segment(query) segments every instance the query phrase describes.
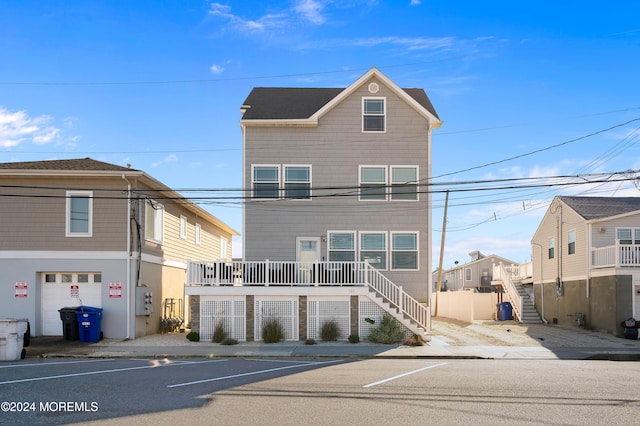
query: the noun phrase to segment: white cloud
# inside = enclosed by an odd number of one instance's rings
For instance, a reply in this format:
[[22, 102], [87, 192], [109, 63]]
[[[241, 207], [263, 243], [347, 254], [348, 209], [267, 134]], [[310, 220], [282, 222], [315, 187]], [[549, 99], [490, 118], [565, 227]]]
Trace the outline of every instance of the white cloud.
[[221, 74], [224, 70], [224, 68], [223, 67], [219, 65], [213, 64], [210, 68], [211, 73], [214, 74]]
[[286, 26], [286, 15], [282, 14], [267, 14], [256, 20], [246, 19], [232, 13], [232, 7], [218, 3], [212, 3], [209, 12], [210, 15], [218, 16], [227, 20], [231, 26], [240, 31], [245, 32], [263, 31], [275, 28], [280, 28]]
[[318, 1], [312, 0], [299, 0], [294, 7], [294, 11], [300, 15], [306, 20], [314, 24], [318, 25], [324, 23], [325, 19], [321, 12], [323, 11], [324, 5]]
[[422, 4], [420, 0], [411, 0], [410, 3], [411, 6], [418, 5]]
[[152, 167], [158, 167], [164, 164], [178, 161], [178, 157], [174, 154], [169, 154], [163, 159], [157, 162], [152, 163]]
[[8, 148], [16, 146], [24, 142], [29, 141], [39, 145], [49, 143], [56, 139], [61, 130], [50, 124], [53, 119], [47, 115], [32, 117], [25, 111], [12, 111], [0, 106], [0, 147]]

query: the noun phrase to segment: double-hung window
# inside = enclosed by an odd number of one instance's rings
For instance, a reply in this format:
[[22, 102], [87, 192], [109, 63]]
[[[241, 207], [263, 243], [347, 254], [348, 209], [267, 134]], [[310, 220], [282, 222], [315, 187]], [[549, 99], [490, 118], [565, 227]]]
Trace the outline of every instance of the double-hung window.
[[418, 234], [413, 232], [391, 232], [391, 269], [396, 270], [416, 270], [419, 268], [418, 261]]
[[387, 171], [386, 166], [360, 166], [360, 200], [386, 200], [386, 193]]
[[391, 200], [418, 200], [417, 181], [417, 167], [409, 166], [391, 166]]
[[549, 259], [553, 259], [555, 256], [555, 240], [553, 237], [549, 239], [548, 244], [548, 257]]
[[355, 261], [355, 232], [330, 232], [329, 235], [328, 247], [329, 257], [329, 261], [338, 262], [348, 262]]
[[386, 232], [377, 233], [375, 232], [362, 232], [360, 235], [360, 261], [367, 261], [372, 266], [377, 269], [383, 270], [387, 270], [387, 241], [386, 243], [387, 236]]
[[359, 166], [359, 181], [360, 195], [359, 199], [362, 201], [381, 200], [404, 201], [418, 200], [418, 187], [417, 183], [418, 175], [418, 166], [367, 166]]
[[201, 226], [200, 224], [196, 224], [195, 227], [195, 244], [197, 245], [201, 245]]
[[300, 199], [311, 199], [311, 166], [287, 165], [252, 165], [252, 184], [253, 198]]
[[363, 98], [363, 132], [385, 132], [385, 98]]
[[93, 199], [91, 191], [67, 191], [66, 196], [66, 237], [92, 237], [92, 221]]
[[180, 218], [180, 238], [182, 239], [186, 239], [187, 237], [187, 219], [186, 217], [181, 215]]
[[308, 166], [291, 166], [285, 165], [284, 168], [285, 172], [284, 181], [284, 189], [285, 193], [284, 197], [288, 199], [310, 199], [311, 195], [311, 168]]
[[568, 255], [575, 254], [576, 246], [576, 234], [575, 230], [573, 230], [568, 232]]
[[145, 239], [161, 243], [163, 236], [163, 206], [152, 200], [146, 198], [145, 205]]
[[253, 166], [252, 178], [253, 198], [279, 198], [279, 186], [280, 176], [279, 178], [280, 171], [279, 166]]

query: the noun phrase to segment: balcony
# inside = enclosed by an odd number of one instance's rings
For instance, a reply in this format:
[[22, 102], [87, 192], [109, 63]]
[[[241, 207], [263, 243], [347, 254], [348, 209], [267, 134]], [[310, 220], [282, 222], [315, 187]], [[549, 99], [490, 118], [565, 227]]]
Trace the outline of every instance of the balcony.
[[640, 267], [640, 245], [631, 244], [629, 245], [615, 245], [597, 248], [592, 248], [591, 265], [593, 269], [616, 267]]

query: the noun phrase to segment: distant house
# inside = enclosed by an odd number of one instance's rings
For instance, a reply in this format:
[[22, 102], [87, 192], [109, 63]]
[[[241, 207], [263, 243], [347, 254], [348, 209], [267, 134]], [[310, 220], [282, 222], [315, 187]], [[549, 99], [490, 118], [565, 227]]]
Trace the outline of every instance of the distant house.
[[486, 256], [479, 251], [474, 251], [470, 253], [471, 261], [443, 271], [441, 281], [441, 289], [444, 291], [475, 290], [481, 292], [490, 292], [496, 289], [491, 286], [493, 278], [493, 270], [495, 266], [501, 264], [507, 267], [515, 266], [519, 264], [500, 256], [495, 255]]
[[133, 338], [158, 332], [163, 316], [184, 317], [184, 288], [188, 258], [231, 258], [231, 237], [239, 234], [218, 219], [142, 171], [85, 158], [83, 159], [0, 163], [0, 266], [3, 282], [0, 292], [0, 317], [29, 318], [33, 335], [64, 335], [59, 309], [84, 305], [103, 308], [101, 330], [106, 338]]
[[[431, 176], [431, 132], [442, 124], [424, 89], [402, 88], [373, 67], [349, 86], [338, 88], [254, 88], [243, 103], [241, 124], [243, 140], [243, 186], [247, 190], [243, 213], [243, 262], [234, 264], [224, 273], [224, 265], [194, 265], [194, 274], [189, 294], [200, 295], [202, 319], [209, 318], [201, 334], [210, 335], [212, 320], [235, 324], [233, 333], [240, 339], [259, 340], [261, 320], [275, 314], [287, 327], [287, 339], [318, 338], [319, 325], [331, 318], [341, 323], [342, 338], [354, 333], [364, 336], [369, 325], [364, 319], [382, 316], [380, 309], [392, 312], [416, 331], [427, 332], [429, 325], [427, 305], [430, 291], [431, 249], [431, 197], [426, 187]], [[235, 304], [234, 312], [241, 312], [245, 319], [209, 316], [211, 311]], [[208, 277], [196, 274], [198, 270], [207, 271]], [[196, 286], [208, 283], [214, 284], [208, 288]], [[232, 281], [235, 286], [221, 288]]]
[[621, 322], [632, 316], [640, 318], [640, 197], [593, 197], [559, 196], [554, 199], [541, 222], [532, 239], [533, 261], [533, 279], [536, 308], [545, 320], [563, 325], [581, 325], [623, 336]]

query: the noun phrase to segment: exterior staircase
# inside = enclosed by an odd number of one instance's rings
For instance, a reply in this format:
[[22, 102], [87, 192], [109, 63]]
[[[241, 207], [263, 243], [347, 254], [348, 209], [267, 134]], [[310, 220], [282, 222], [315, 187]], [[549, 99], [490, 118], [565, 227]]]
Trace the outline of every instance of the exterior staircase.
[[411, 318], [399, 308], [395, 306], [375, 292], [372, 288], [369, 288], [369, 299], [381, 308], [388, 314], [394, 318], [407, 329], [417, 335], [421, 336], [426, 341], [430, 341], [431, 334], [425, 330], [424, 326], [419, 324]]
[[520, 313], [518, 320], [522, 323], [542, 323], [540, 316], [536, 310], [534, 305], [529, 295], [524, 288], [522, 284], [518, 282], [513, 283], [519, 295], [522, 302], [522, 310]]
[[529, 295], [520, 281], [522, 279], [516, 271], [508, 269], [502, 264], [495, 266], [493, 278], [494, 282], [501, 284], [513, 308], [513, 314], [516, 320], [522, 323], [543, 323]]

